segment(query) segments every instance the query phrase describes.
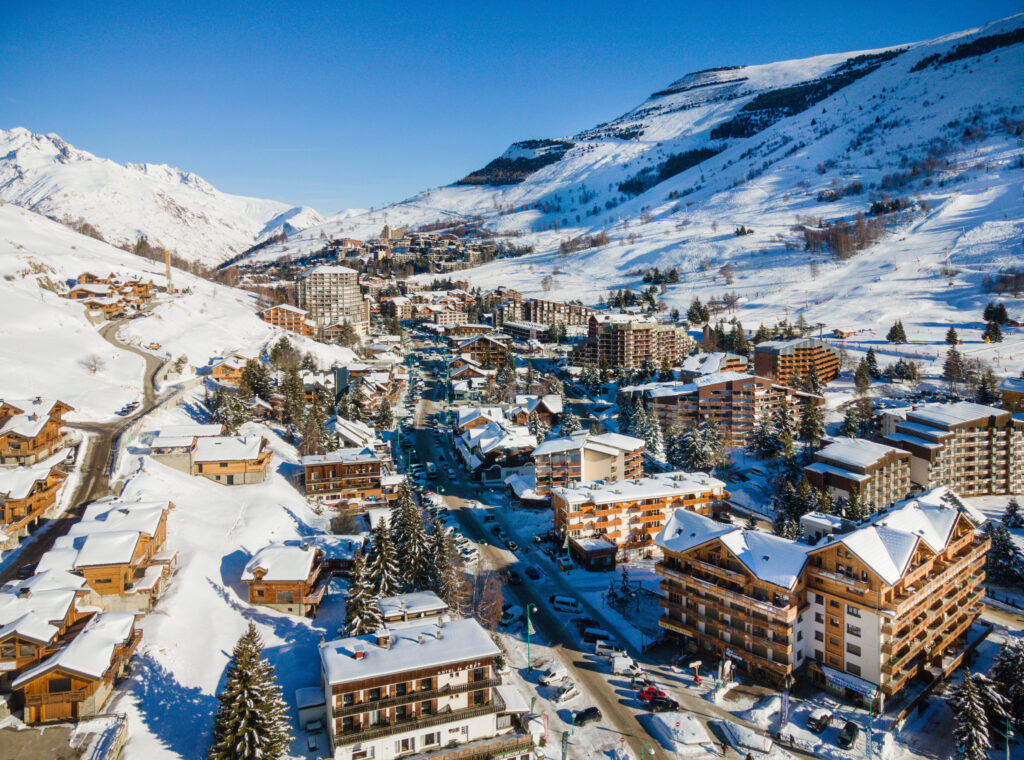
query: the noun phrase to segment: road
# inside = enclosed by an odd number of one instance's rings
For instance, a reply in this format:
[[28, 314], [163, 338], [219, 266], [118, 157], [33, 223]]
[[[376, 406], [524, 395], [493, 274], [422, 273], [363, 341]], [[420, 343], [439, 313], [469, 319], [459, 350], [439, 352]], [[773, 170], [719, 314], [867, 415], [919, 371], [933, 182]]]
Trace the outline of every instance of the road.
[[[439, 449], [426, 422], [430, 415], [443, 409], [438, 403], [440, 388], [424, 378], [425, 392], [416, 410], [414, 436], [417, 450], [424, 460], [438, 463], [437, 485], [443, 488], [443, 496], [465, 535], [477, 542], [483, 540], [482, 558], [497, 571], [526, 559], [543, 571], [542, 580], [534, 582], [527, 581], [518, 586], [504, 585], [505, 598], [521, 606], [534, 602], [538, 610], [531, 616], [535, 628], [569, 672], [570, 677], [602, 712], [602, 725], [626, 737], [635, 756], [640, 758], [643, 747], [648, 748], [648, 757], [669, 760], [669, 755], [658, 741], [654, 740], [639, 721], [638, 716], [648, 714], [636, 708], [637, 700], [630, 689], [613, 685], [603, 667], [599, 667], [593, 654], [580, 649], [577, 635], [564, 618], [552, 612], [545, 601], [550, 593], [573, 596], [583, 604], [585, 614], [599, 621], [605, 616], [592, 606], [572, 587], [550, 559], [522, 536], [517, 554], [491, 544], [493, 538], [479, 519], [477, 510], [467, 508], [467, 499], [478, 499], [478, 487], [463, 478], [461, 468], [456, 467], [457, 479], [448, 478]], [[733, 715], [725, 709], [683, 689], [674, 689], [671, 695], [679, 701], [681, 710], [696, 715], [705, 725], [712, 720], [727, 720], [761, 731], [758, 727]], [[659, 682], [667, 685], [680, 684], [686, 676], [675, 672], [664, 663], [654, 661], [650, 655], [627, 646], [630, 656]], [[816, 756], [795, 748], [785, 747], [792, 755], [812, 758]], [[514, 536], [517, 532], [514, 526], [505, 524], [506, 531]], [[742, 757], [730, 748], [726, 757]], [[614, 626], [607, 622], [604, 627], [614, 630]], [[444, 450], [450, 456], [454, 454], [449, 447]]]
[[60, 516], [42, 525], [34, 535], [33, 540], [20, 550], [17, 562], [0, 573], [0, 585], [12, 580], [23, 565], [36, 564], [58, 538], [67, 534], [71, 526], [80, 519], [87, 503], [110, 494], [109, 470], [114, 444], [121, 432], [138, 419], [151, 411], [158, 402], [155, 384], [156, 376], [164, 362], [162, 358], [119, 340], [115, 334], [127, 320], [119, 319], [108, 322], [99, 331], [100, 336], [119, 349], [142, 356], [145, 362], [143, 380], [143, 401], [138, 409], [130, 416], [110, 422], [67, 422], [65, 426], [90, 434], [82, 444], [86, 448], [80, 464], [81, 477], [68, 501], [69, 506]]

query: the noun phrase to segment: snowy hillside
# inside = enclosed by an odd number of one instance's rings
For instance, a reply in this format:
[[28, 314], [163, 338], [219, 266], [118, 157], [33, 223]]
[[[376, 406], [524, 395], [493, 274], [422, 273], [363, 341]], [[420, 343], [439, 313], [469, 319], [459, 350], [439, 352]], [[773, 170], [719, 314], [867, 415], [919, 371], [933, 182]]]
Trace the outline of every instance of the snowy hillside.
[[169, 248], [187, 259], [215, 265], [273, 234], [291, 233], [322, 221], [317, 212], [307, 207], [291, 207], [281, 202], [224, 194], [194, 174], [164, 165], [144, 164], [121, 165], [75, 148], [54, 135], [36, 135], [22, 128], [0, 131], [0, 198], [57, 219], [85, 220], [114, 245], [131, 244], [144, 234], [153, 245]]
[[[9, 204], [0, 206], [0, 365], [19, 369], [5, 374], [0, 397], [21, 398], [52, 394], [76, 407], [70, 419], [111, 419], [118, 408], [141, 397], [143, 366], [140, 356], [120, 351], [103, 339], [88, 321], [81, 304], [59, 297], [56, 291], [86, 270], [101, 275], [112, 271], [127, 275], [140, 275], [161, 285], [165, 284], [162, 266], [78, 233], [34, 213]], [[150, 313], [123, 326], [119, 334], [124, 341], [138, 344], [161, 343], [161, 354], [175, 358], [185, 354], [191, 365], [205, 366], [212, 357], [238, 350], [253, 355], [275, 335], [275, 329], [258, 319], [253, 295], [203, 280], [175, 269], [174, 284], [185, 292], [175, 297], [160, 295]], [[301, 351], [313, 351], [323, 365], [352, 358], [351, 350], [294, 338]], [[88, 357], [98, 356], [105, 366], [93, 375], [86, 367]]]

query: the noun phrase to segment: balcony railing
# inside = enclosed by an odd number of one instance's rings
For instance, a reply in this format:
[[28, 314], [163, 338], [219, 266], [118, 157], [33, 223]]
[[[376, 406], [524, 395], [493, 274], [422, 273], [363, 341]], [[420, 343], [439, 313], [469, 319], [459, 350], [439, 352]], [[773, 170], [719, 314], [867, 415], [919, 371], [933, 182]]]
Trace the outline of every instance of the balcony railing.
[[339, 717], [393, 707], [404, 704], [419, 702], [456, 695], [471, 691], [499, 686], [503, 681], [499, 678], [483, 680], [448, 686], [438, 689], [411, 691], [405, 694], [376, 700], [369, 700], [335, 708], [333, 713], [335, 717]]
[[26, 706], [37, 706], [84, 701], [88, 696], [88, 691], [85, 689], [74, 690], [61, 692], [54, 692], [43, 694], [26, 694], [25, 701]]
[[460, 710], [453, 710], [426, 717], [385, 722], [376, 725], [343, 730], [336, 734], [336, 745], [341, 746], [358, 742], [363, 742], [384, 736], [443, 725], [465, 719], [502, 712], [506, 706], [498, 694], [494, 692], [490, 703]]

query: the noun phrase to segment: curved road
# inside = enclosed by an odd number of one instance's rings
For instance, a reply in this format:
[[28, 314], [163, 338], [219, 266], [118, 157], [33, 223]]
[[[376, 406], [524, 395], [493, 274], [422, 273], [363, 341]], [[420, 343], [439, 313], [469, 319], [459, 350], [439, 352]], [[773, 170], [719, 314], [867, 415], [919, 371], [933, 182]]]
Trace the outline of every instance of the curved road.
[[87, 447], [81, 463], [81, 478], [68, 502], [69, 506], [60, 516], [44, 524], [32, 537], [32, 541], [20, 550], [17, 562], [0, 573], [0, 585], [12, 580], [22, 566], [37, 563], [44, 553], [52, 547], [57, 538], [67, 534], [72, 524], [81, 518], [85, 505], [94, 500], [110, 494], [109, 469], [115, 443], [126, 428], [153, 409], [158, 402], [155, 384], [157, 375], [166, 360], [135, 346], [121, 342], [117, 337], [117, 331], [128, 320], [118, 319], [105, 324], [99, 331], [100, 336], [119, 349], [140, 355], [145, 361], [143, 381], [143, 401], [138, 410], [130, 416], [110, 422], [67, 422], [64, 426], [86, 432], [90, 435], [81, 445]]

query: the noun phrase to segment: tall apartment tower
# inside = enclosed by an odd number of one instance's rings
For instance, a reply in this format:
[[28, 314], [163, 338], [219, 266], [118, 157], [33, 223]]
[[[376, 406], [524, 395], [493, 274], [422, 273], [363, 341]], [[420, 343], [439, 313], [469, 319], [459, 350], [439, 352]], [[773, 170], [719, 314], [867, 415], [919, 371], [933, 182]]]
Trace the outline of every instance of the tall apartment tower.
[[299, 278], [297, 284], [297, 294], [299, 307], [308, 311], [311, 317], [321, 328], [348, 320], [359, 333], [365, 333], [369, 323], [369, 314], [368, 303], [362, 297], [358, 281], [358, 273], [354, 270], [341, 266], [321, 265], [306, 271]]

